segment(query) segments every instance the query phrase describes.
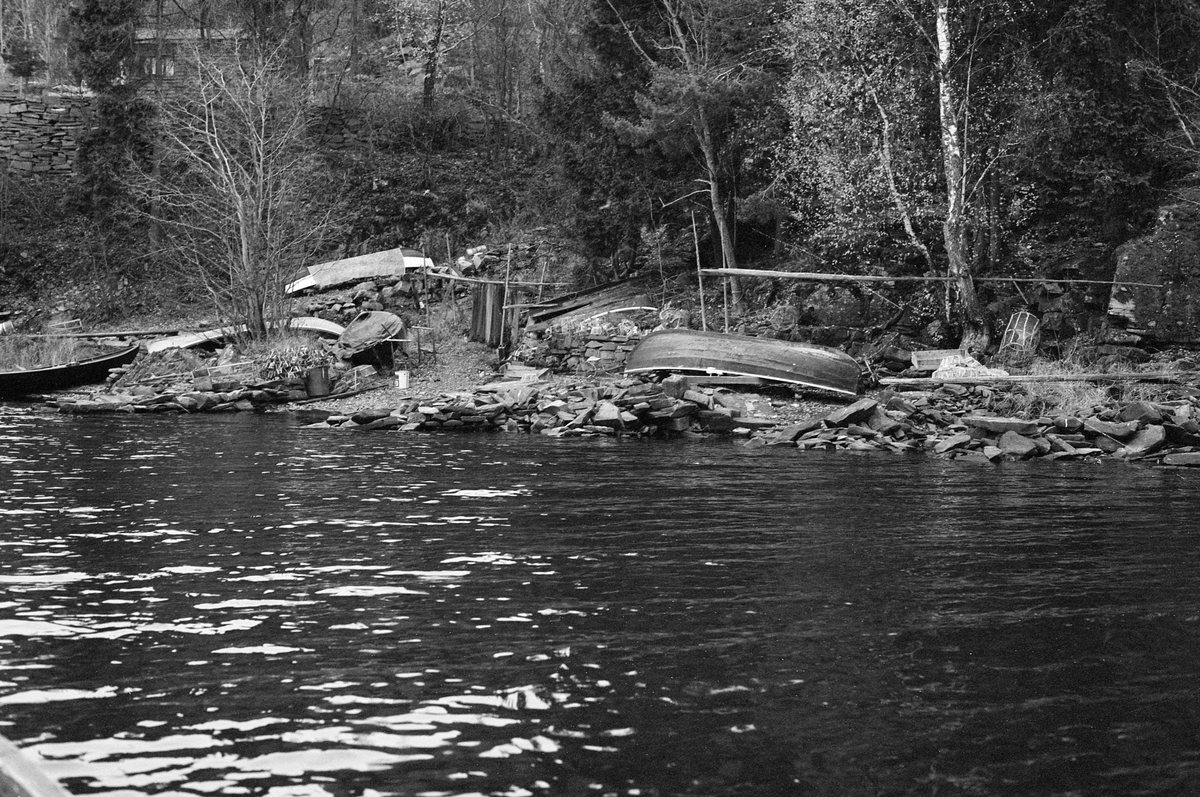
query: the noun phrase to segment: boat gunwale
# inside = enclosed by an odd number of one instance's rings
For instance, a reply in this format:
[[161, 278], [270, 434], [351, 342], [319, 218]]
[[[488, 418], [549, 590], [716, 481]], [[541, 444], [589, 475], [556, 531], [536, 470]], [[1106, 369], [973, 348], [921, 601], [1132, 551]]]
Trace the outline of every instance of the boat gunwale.
[[0, 397], [16, 397], [34, 394], [40, 391], [54, 391], [77, 384], [89, 384], [90, 375], [78, 381], [69, 380], [63, 383], [46, 386], [38, 385], [28, 388], [11, 389], [5, 383], [21, 383], [45, 381], [63, 377], [74, 371], [81, 370], [92, 371], [109, 370], [132, 361], [142, 347], [140, 343], [128, 347], [88, 359], [31, 369], [0, 371]]

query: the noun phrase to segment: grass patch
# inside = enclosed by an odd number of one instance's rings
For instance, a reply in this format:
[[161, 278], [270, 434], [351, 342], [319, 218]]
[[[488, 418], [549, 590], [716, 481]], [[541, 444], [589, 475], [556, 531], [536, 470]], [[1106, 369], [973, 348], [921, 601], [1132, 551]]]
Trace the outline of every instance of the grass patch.
[[[1136, 401], [1161, 402], [1170, 399], [1172, 389], [1169, 384], [1131, 380], [1110, 382], [1077, 381], [1053, 381], [1025, 383], [1014, 387], [994, 409], [1004, 414], [1032, 418], [1045, 415], [1064, 415], [1082, 417], [1093, 415], [1114, 404], [1126, 404]], [[1084, 363], [1074, 359], [1060, 360], [1035, 359], [1023, 371], [1033, 376], [1052, 376], [1077, 377], [1084, 374], [1141, 371], [1169, 376], [1176, 368], [1158, 362], [1138, 369], [1127, 364], [1116, 367], [1099, 367], [1093, 363]]]
[[0, 335], [0, 371], [27, 370], [65, 364], [94, 356], [90, 349], [76, 338], [56, 337], [35, 338], [17, 335]]

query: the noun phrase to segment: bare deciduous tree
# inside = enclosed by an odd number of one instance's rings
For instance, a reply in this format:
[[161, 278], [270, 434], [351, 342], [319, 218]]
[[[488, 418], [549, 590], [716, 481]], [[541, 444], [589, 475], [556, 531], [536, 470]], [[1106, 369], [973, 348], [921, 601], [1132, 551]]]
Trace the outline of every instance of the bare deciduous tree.
[[163, 163], [158, 175], [147, 178], [146, 190], [156, 196], [165, 233], [164, 252], [182, 272], [210, 296], [218, 312], [229, 321], [246, 324], [252, 337], [263, 334], [272, 318], [281, 315], [287, 277], [315, 256], [333, 230], [331, 179], [306, 139], [304, 91], [296, 84], [284, 51], [265, 52], [235, 47], [223, 55], [196, 49], [191, 62], [196, 72], [193, 91], [165, 98], [162, 109]]

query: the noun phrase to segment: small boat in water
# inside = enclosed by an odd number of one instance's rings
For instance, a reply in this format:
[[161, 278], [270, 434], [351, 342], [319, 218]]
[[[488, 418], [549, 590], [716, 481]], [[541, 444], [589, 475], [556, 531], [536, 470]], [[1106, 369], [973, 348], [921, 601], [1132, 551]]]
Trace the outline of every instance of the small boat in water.
[[70, 797], [69, 793], [55, 780], [37, 765], [33, 759], [27, 756], [9, 740], [0, 735], [0, 795], [7, 797]]
[[626, 373], [657, 371], [680, 371], [755, 377], [852, 395], [857, 395], [861, 368], [857, 361], [842, 351], [824, 346], [773, 339], [681, 329], [668, 329], [654, 332], [644, 338], [630, 354], [626, 366]]
[[0, 397], [17, 397], [31, 394], [51, 392], [80, 385], [100, 383], [106, 380], [111, 369], [131, 363], [137, 355], [141, 345], [134, 345], [127, 348], [84, 360], [57, 365], [21, 370], [0, 371]]

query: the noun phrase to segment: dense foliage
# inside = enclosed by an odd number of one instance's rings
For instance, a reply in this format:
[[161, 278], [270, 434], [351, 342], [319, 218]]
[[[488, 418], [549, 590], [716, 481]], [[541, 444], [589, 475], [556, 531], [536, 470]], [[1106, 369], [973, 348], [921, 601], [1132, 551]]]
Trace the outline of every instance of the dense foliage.
[[[694, 267], [696, 241], [705, 264], [953, 277], [952, 310], [915, 286], [908, 303], [925, 321], [939, 315], [962, 329], [987, 327], [988, 305], [1004, 297], [974, 283], [979, 276], [1050, 274], [1067, 267], [1088, 278], [1111, 274], [1113, 248], [1147, 228], [1158, 206], [1196, 170], [1200, 138], [1200, 5], [1194, 0], [761, 0], [179, 0], [78, 0], [70, 5], [74, 74], [100, 96], [96, 129], [83, 144], [79, 162], [80, 191], [92, 219], [129, 203], [166, 219], [171, 211], [128, 193], [130, 171], [145, 172], [158, 145], [143, 137], [154, 125], [143, 69], [151, 39], [170, 41], [179, 66], [173, 91], [195, 91], [178, 58], [186, 30], [205, 48], [233, 40], [254, 43], [244, 51], [279, 53], [306, 118], [353, 118], [365, 150], [324, 152], [323, 200], [342, 204], [340, 232], [303, 251], [331, 256], [401, 244], [421, 245], [445, 259], [482, 238], [546, 224], [572, 236], [598, 266], [580, 278], [623, 277], [650, 263], [663, 272]], [[8, 6], [0, 18], [0, 37], [37, 29]], [[255, 261], [297, 263], [305, 257], [294, 249], [286, 257], [259, 253]], [[55, 73], [58, 54], [29, 52]], [[120, 234], [150, 236], [162, 226], [150, 223]], [[66, 15], [66, 0], [47, 4]]]

